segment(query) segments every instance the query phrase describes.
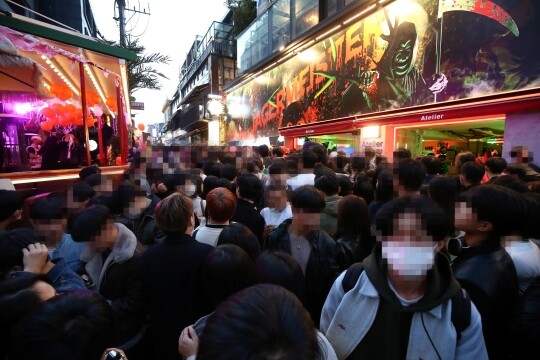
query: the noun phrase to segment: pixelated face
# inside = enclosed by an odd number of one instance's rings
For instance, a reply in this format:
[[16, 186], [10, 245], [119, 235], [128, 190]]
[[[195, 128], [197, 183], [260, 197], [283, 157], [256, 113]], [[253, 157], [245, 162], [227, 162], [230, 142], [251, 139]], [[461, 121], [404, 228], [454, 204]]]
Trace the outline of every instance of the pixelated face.
[[410, 213], [404, 213], [397, 216], [393, 223], [392, 235], [380, 236], [382, 243], [382, 257], [386, 259], [390, 270], [400, 276], [413, 278], [425, 275], [433, 266], [435, 252], [437, 248], [437, 243], [434, 243], [432, 236], [428, 235], [427, 230], [423, 227], [422, 222], [418, 214]]
[[116, 241], [117, 231], [115, 226], [112, 221], [108, 221], [102, 228], [100, 233], [94, 236], [90, 245], [95, 249], [99, 251], [103, 251], [111, 249], [114, 245]]
[[308, 212], [301, 209], [297, 209], [293, 215], [293, 221], [298, 224], [299, 224], [307, 231], [315, 230], [320, 229], [320, 220], [321, 216], [319, 212]]
[[36, 230], [39, 235], [47, 240], [52, 241], [60, 241], [62, 234], [66, 221], [65, 219], [33, 219], [32, 224]]
[[286, 180], [288, 179], [288, 175], [286, 174], [274, 174], [270, 175], [271, 179], [277, 184], [284, 185], [286, 184]]
[[184, 194], [189, 197], [193, 196], [196, 192], [196, 185], [190, 180], [192, 179], [186, 179], [184, 184], [176, 186], [176, 191], [180, 192]]
[[476, 229], [478, 221], [477, 215], [471, 206], [465, 202], [457, 202], [455, 205], [455, 219], [454, 224], [456, 229], [464, 231]]
[[136, 218], [139, 216], [147, 209], [151, 202], [151, 200], [144, 196], [136, 196], [133, 201], [130, 202], [126, 210], [125, 211], [125, 215], [131, 219]]
[[270, 190], [268, 193], [268, 206], [271, 208], [275, 208], [281, 210], [286, 207], [287, 199], [286, 192], [283, 190]]

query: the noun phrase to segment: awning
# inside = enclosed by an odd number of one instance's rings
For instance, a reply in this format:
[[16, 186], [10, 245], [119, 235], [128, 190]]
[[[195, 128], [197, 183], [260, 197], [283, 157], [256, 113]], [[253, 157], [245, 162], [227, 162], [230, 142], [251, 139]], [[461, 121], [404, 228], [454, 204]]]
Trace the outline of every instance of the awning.
[[[130, 114], [129, 101], [129, 93], [127, 78], [126, 60], [136, 60], [136, 54], [124, 49], [107, 45], [82, 34], [11, 13], [0, 13], [0, 41], [8, 39], [16, 48], [20, 56], [28, 59], [36, 64], [40, 72], [39, 83], [34, 85], [34, 92], [40, 92], [36, 87], [43, 86], [49, 87], [53, 84], [68, 85], [79, 98], [81, 86], [78, 63], [84, 64], [85, 74], [86, 92], [93, 92], [99, 95], [105, 112], [110, 110], [106, 103], [108, 98], [117, 98], [117, 86], [120, 86], [126, 113]], [[0, 91], [14, 90], [13, 84], [9, 84], [5, 81], [0, 81]], [[18, 74], [23, 80], [25, 75]]]
[[360, 115], [344, 118], [288, 127], [279, 128], [279, 135], [289, 137], [298, 137], [349, 132], [371, 125], [403, 124], [421, 122], [462, 119], [474, 117], [482, 117], [494, 115], [538, 110], [540, 106], [540, 94], [537, 89], [517, 91], [511, 94], [495, 95], [484, 98], [480, 101], [476, 99], [460, 100], [449, 102], [445, 102], [443, 106], [420, 106], [415, 108], [386, 111], [381, 113]]
[[208, 83], [204, 83], [196, 86], [183, 98], [179, 104], [180, 105], [187, 104], [200, 97], [201, 93], [210, 85]]

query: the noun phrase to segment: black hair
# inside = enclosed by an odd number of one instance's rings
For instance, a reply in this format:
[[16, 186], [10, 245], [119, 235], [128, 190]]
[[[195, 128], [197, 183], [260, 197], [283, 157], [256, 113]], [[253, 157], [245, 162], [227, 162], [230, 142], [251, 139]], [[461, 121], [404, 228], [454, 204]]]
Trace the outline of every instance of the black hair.
[[505, 170], [505, 173], [512, 175], [517, 175], [518, 178], [524, 181], [526, 181], [526, 171], [524, 167], [520, 164], [508, 164]]
[[212, 167], [215, 163], [214, 161], [209, 159], [205, 159], [203, 162], [202, 169], [203, 173], [207, 176], [211, 175], [210, 172], [210, 171]]
[[96, 193], [94, 189], [91, 186], [84, 182], [77, 182], [72, 185], [72, 187], [68, 189], [68, 193], [72, 193], [72, 199], [68, 199], [77, 202], [84, 202], [92, 198]]
[[0, 232], [0, 279], [4, 279], [9, 272], [15, 267], [23, 267], [23, 254], [22, 250], [28, 247], [29, 245], [42, 242], [41, 241], [36, 231], [30, 228], [18, 228], [7, 231]]
[[219, 245], [208, 254], [203, 264], [201, 277], [205, 293], [209, 301], [216, 306], [228, 297], [233, 294], [256, 283], [255, 269], [252, 261], [246, 252], [239, 246], [232, 244]]
[[432, 155], [422, 156], [421, 160], [424, 165], [426, 169], [426, 173], [431, 175], [435, 175], [443, 173], [442, 172], [442, 161], [437, 157]]
[[408, 159], [403, 159], [398, 162], [396, 171], [398, 176], [399, 184], [403, 186], [407, 191], [418, 191], [423, 183], [426, 173], [425, 167], [421, 161], [411, 159], [407, 158]]
[[439, 241], [444, 239], [449, 232], [449, 223], [447, 215], [443, 211], [431, 198], [421, 195], [415, 196], [407, 196], [399, 197], [388, 202], [381, 207], [376, 215], [375, 223], [378, 234], [385, 236], [393, 235], [396, 228], [396, 223], [399, 223], [400, 215], [410, 213], [419, 215], [422, 225], [422, 229], [426, 230], [428, 235], [432, 236], [434, 241]]
[[63, 199], [56, 197], [49, 197], [38, 200], [31, 205], [29, 211], [29, 215], [31, 219], [36, 220], [59, 219], [66, 218], [67, 214]]
[[14, 214], [17, 210], [21, 209], [23, 204], [23, 200], [17, 192], [13, 190], [0, 190], [0, 221], [4, 221]]
[[9, 358], [13, 360], [40, 359], [47, 360], [66, 359], [89, 360], [99, 359], [106, 348], [112, 345], [109, 337], [114, 330], [114, 320], [111, 308], [105, 300], [98, 294], [88, 291], [67, 293], [54, 298], [44, 303], [33, 313], [22, 321], [14, 328], [11, 338], [11, 353]]
[[301, 267], [296, 259], [288, 253], [280, 251], [267, 251], [262, 252], [255, 262], [255, 270], [259, 283], [265, 283], [279, 285], [294, 293], [303, 304], [306, 300], [306, 287], [304, 275]]
[[348, 195], [352, 193], [352, 185], [350, 180], [348, 176], [340, 175], [337, 176], [337, 177], [340, 188], [340, 192], [337, 195], [344, 196]]
[[74, 241], [81, 242], [93, 241], [95, 237], [101, 233], [108, 221], [112, 221], [112, 213], [108, 207], [101, 205], [92, 205], [92, 206], [85, 208], [75, 215], [71, 231], [71, 235]]
[[102, 171], [97, 166], [93, 165], [91, 166], [87, 166], [82, 168], [79, 172], [79, 177], [80, 181], [84, 181], [90, 176], [94, 174], [98, 174]]
[[93, 188], [100, 185], [106, 181], [106, 176], [100, 173], [95, 173], [90, 175], [83, 181], [87, 184]]
[[530, 191], [527, 183], [519, 178], [515, 178], [511, 176], [496, 176], [490, 183], [494, 185], [499, 185], [513, 190], [520, 193], [527, 193]]
[[458, 154], [457, 155], [455, 159], [455, 164], [459, 170], [465, 163], [470, 162], [475, 162], [476, 158], [476, 156], [471, 152], [462, 152]]
[[232, 244], [239, 246], [246, 252], [252, 261], [255, 261], [261, 252], [260, 244], [257, 236], [246, 225], [234, 222], [224, 228], [223, 229], [217, 239], [217, 245]]
[[489, 171], [493, 174], [500, 174], [506, 169], [507, 165], [508, 165], [506, 160], [505, 159], [501, 157], [497, 157], [493, 156], [493, 157], [488, 158], [485, 163], [485, 166], [489, 168]]
[[318, 157], [316, 153], [314, 151], [310, 150], [304, 150], [302, 153], [302, 164], [304, 169], [313, 169], [315, 165], [318, 161]]
[[317, 158], [316, 162], [318, 162], [325, 166], [328, 164], [328, 152], [326, 148], [326, 147], [319, 143], [314, 142], [313, 144], [308, 147], [308, 151], [311, 151], [316, 154]]
[[325, 172], [324, 175], [315, 178], [314, 184], [315, 188], [323, 192], [328, 196], [336, 195], [339, 191], [339, 184], [337, 176], [334, 172], [330, 170]]
[[[16, 324], [26, 316], [37, 308], [43, 302], [37, 291], [32, 287], [41, 281], [51, 284], [50, 280], [44, 275], [27, 272], [22, 275], [0, 281], [0, 323], [3, 325], [0, 328], [0, 338], [7, 339], [12, 328]], [[0, 350], [0, 354], [7, 350], [5, 346]]]
[[222, 170], [221, 174], [223, 178], [232, 182], [237, 176], [238, 174], [238, 172], [234, 164], [224, 164], [222, 168]]
[[220, 163], [214, 163], [210, 168], [209, 175], [215, 176], [219, 178], [222, 176], [222, 169], [223, 165]]
[[368, 205], [375, 199], [375, 191], [373, 187], [368, 178], [358, 176], [353, 186], [352, 193], [355, 195], [360, 197], [364, 199]]
[[237, 183], [239, 191], [239, 195], [244, 198], [251, 200], [258, 203], [261, 198], [263, 191], [262, 183], [256, 175], [246, 172], [240, 175], [237, 179]]
[[279, 359], [312, 360], [320, 357], [320, 350], [315, 327], [308, 313], [294, 294], [280, 286], [265, 284], [259, 284], [240, 291], [219, 305], [215, 312], [209, 317], [201, 339], [197, 359], [202, 360], [249, 359]]
[[408, 159], [412, 158], [412, 155], [410, 150], [405, 148], [398, 148], [393, 151], [393, 156], [394, 162], [398, 162], [404, 159]]
[[223, 187], [231, 191], [233, 191], [234, 190], [232, 185], [233, 185], [228, 179], [224, 178], [219, 178], [216, 183], [217, 187]]
[[487, 221], [492, 224], [492, 238], [496, 239], [502, 236], [509, 235], [522, 234], [528, 214], [527, 215], [528, 206], [522, 195], [503, 186], [488, 184], [483, 185], [474, 187], [462, 195], [460, 200], [465, 200], [476, 214], [479, 220]]
[[378, 174], [375, 192], [375, 200], [385, 202], [394, 198], [395, 191], [394, 190], [393, 178], [393, 174], [391, 170], [386, 168], [381, 167], [382, 171]]
[[353, 156], [351, 159], [351, 168], [353, 171], [360, 172], [366, 170], [366, 161], [365, 157]]
[[274, 147], [272, 150], [272, 154], [277, 157], [282, 157], [284, 156], [284, 152], [282, 148], [280, 147]]
[[126, 209], [135, 201], [136, 197], [143, 197], [147, 198], [146, 192], [140, 187], [124, 180], [112, 193], [113, 205], [120, 206], [121, 213]]
[[471, 162], [469, 161], [462, 165], [461, 170], [461, 175], [469, 182], [476, 184], [480, 184], [485, 174], [485, 167], [475, 162]]
[[114, 214], [118, 214], [122, 213], [123, 209], [122, 205], [119, 197], [113, 197], [113, 194], [98, 194], [91, 198], [86, 205], [86, 207], [97, 205], [102, 205], [107, 207]]
[[219, 179], [218, 177], [211, 175], [207, 175], [203, 181], [201, 198], [206, 200], [206, 195], [212, 190], [218, 187], [217, 183]]
[[261, 144], [263, 145], [258, 146], [258, 152], [260, 156], [264, 158], [264, 157], [268, 157], [269, 153], [269, 147], [265, 144]]
[[320, 213], [326, 206], [324, 194], [313, 186], [309, 185], [303, 185], [294, 190], [291, 197], [291, 206], [297, 209], [301, 209], [308, 212]]
[[285, 164], [282, 162], [275, 162], [275, 161], [269, 166], [268, 171], [268, 172], [270, 175], [279, 174], [286, 174], [286, 162]]

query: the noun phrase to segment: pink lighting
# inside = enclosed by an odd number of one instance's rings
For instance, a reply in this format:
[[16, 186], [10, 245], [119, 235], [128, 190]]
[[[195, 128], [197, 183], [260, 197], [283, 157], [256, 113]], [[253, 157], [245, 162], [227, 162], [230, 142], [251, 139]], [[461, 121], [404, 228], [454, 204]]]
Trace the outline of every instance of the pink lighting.
[[15, 103], [13, 106], [13, 111], [18, 114], [21, 115], [27, 114], [33, 110], [33, 108], [32, 104], [28, 103]]

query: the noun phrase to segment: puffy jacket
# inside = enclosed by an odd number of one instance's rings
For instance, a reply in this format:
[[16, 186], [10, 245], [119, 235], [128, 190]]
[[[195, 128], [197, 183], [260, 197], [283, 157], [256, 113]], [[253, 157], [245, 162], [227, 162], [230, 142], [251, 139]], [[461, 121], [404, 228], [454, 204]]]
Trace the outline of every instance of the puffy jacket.
[[[312, 248], [308, 261], [305, 275], [306, 291], [306, 297], [305, 304], [306, 308], [310, 313], [316, 326], [318, 326], [322, 307], [330, 289], [334, 281], [339, 274], [339, 269], [337, 263], [337, 248], [333, 239], [323, 230], [310, 232], [306, 237]], [[288, 229], [293, 220], [289, 219], [281, 224], [270, 233], [265, 244], [265, 248], [272, 251], [282, 251], [291, 254], [291, 243]]]

